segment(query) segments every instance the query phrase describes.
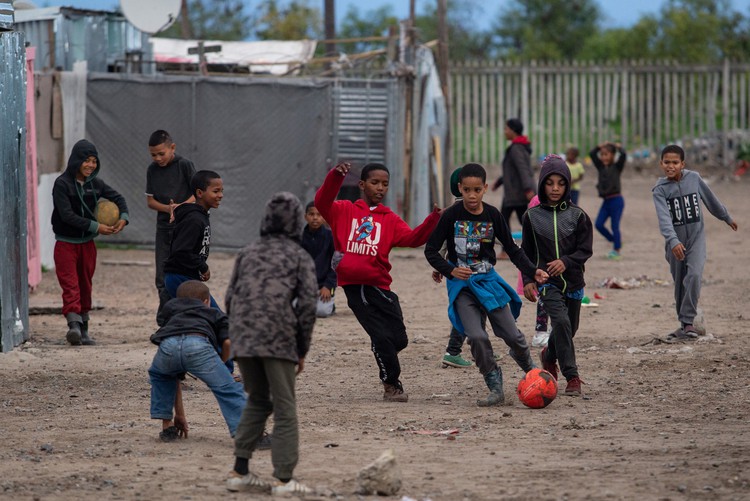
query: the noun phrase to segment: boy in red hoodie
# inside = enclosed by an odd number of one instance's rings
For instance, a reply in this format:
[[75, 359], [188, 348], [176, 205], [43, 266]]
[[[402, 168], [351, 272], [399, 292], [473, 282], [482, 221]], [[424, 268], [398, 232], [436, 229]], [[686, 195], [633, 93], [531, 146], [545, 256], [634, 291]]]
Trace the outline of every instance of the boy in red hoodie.
[[352, 166], [348, 163], [340, 163], [330, 171], [315, 197], [315, 206], [333, 230], [336, 253], [333, 265], [337, 273], [338, 283], [344, 290], [349, 306], [371, 339], [372, 348], [384, 387], [383, 399], [387, 401], [406, 402], [408, 398], [399, 379], [401, 370], [397, 354], [407, 346], [408, 340], [397, 295], [390, 290], [391, 283], [389, 254], [392, 247], [419, 247], [425, 243], [439, 220], [440, 212], [436, 207], [423, 223], [412, 230], [401, 218], [381, 203], [388, 191], [389, 172], [385, 165], [374, 163], [367, 164], [362, 169], [359, 185], [363, 197], [354, 203], [347, 200], [334, 201], [346, 175]]

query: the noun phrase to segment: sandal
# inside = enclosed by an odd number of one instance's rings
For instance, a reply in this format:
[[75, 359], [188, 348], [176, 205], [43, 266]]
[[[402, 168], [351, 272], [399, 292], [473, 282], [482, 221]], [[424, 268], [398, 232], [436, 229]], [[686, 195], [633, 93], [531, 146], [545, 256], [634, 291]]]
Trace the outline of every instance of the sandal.
[[179, 431], [177, 427], [173, 425], [165, 429], [160, 432], [159, 437], [161, 441], [166, 442], [173, 442], [179, 439]]

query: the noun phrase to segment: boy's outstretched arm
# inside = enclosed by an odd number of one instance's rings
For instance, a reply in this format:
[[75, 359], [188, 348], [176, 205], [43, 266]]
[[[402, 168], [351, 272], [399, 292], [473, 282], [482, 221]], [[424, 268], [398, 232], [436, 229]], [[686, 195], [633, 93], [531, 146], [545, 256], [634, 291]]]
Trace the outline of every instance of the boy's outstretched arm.
[[188, 436], [189, 427], [185, 412], [183, 403], [182, 386], [182, 382], [178, 380], [177, 383], [177, 389], [175, 399], [175, 411], [174, 424], [178, 431], [180, 437], [187, 438]]
[[351, 164], [347, 162], [342, 162], [337, 164], [334, 168], [329, 171], [323, 183], [316, 193], [314, 201], [316, 208], [327, 222], [331, 224], [330, 216], [333, 205], [347, 174], [351, 168]]
[[705, 206], [714, 217], [725, 222], [735, 231], [737, 231], [737, 225], [731, 217], [727, 209], [720, 201], [701, 177], [699, 183], [700, 196]]
[[436, 227], [441, 216], [442, 210], [435, 204], [432, 211], [419, 226], [412, 229], [405, 222], [399, 218], [396, 225], [393, 247], [418, 247], [425, 244]]
[[425, 245], [424, 254], [429, 264], [440, 274], [449, 278], [454, 268], [441, 254], [441, 250], [446, 240], [451, 223], [444, 218], [440, 218], [435, 228], [429, 237]]

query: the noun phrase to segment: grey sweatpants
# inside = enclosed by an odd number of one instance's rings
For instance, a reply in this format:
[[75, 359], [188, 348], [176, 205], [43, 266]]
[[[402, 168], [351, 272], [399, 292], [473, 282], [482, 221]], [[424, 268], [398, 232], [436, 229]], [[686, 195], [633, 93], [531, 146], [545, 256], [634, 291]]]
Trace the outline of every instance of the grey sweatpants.
[[[482, 312], [486, 311], [476, 297], [469, 290], [465, 289], [459, 293], [454, 302], [454, 307], [461, 320], [474, 359], [482, 375], [486, 375], [493, 370], [498, 369], [489, 337], [484, 327]], [[505, 342], [512, 352], [513, 358], [518, 361], [530, 361], [530, 350], [525, 338], [518, 328], [508, 305], [486, 313], [494, 334]], [[523, 366], [518, 363], [525, 372], [531, 368]]]
[[706, 257], [705, 239], [695, 243], [694, 247], [686, 250], [685, 259], [679, 262], [670, 249], [666, 249], [666, 256], [674, 283], [674, 293], [675, 303], [678, 319], [683, 324], [692, 324], [697, 314], [698, 301], [700, 296], [702, 276]]
[[298, 460], [299, 444], [295, 392], [296, 365], [293, 361], [271, 358], [249, 357], [237, 357], [236, 361], [242, 375], [248, 399], [240, 420], [235, 437], [235, 457], [251, 458], [256, 442], [261, 438], [268, 418], [273, 411], [274, 418], [273, 437], [271, 443], [271, 454], [274, 471], [273, 476], [278, 479], [289, 479], [293, 477], [293, 472]]

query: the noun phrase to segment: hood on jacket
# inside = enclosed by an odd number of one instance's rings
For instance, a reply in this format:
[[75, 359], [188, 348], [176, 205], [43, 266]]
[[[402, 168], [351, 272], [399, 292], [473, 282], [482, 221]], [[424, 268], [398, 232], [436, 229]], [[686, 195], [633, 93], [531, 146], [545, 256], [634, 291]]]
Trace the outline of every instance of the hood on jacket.
[[294, 194], [287, 192], [278, 192], [271, 197], [266, 206], [265, 214], [261, 224], [260, 232], [261, 236], [274, 235], [282, 235], [287, 236], [295, 240], [300, 240], [304, 226], [304, 213], [301, 202]]
[[203, 207], [196, 203], [183, 203], [177, 207], [174, 211], [175, 219], [175, 223], [178, 221], [183, 219], [193, 212], [199, 212], [205, 215], [207, 212]]
[[87, 140], [83, 139], [77, 142], [73, 147], [69, 157], [65, 173], [75, 179], [82, 164], [89, 156], [95, 156], [97, 165], [93, 173], [85, 179], [85, 182], [91, 181], [98, 175], [100, 168], [100, 162], [97, 149], [94, 144]]
[[511, 140], [511, 144], [509, 147], [513, 145], [514, 144], [519, 144], [523, 146], [530, 154], [532, 150], [531, 145], [531, 144], [527, 136], [521, 135], [518, 136]]
[[550, 175], [555, 174], [561, 175], [566, 181], [566, 187], [561, 202], [570, 202], [570, 194], [571, 176], [569, 168], [563, 158], [557, 155], [549, 155], [542, 161], [539, 178], [538, 189], [538, 196], [541, 204], [547, 204], [548, 202], [544, 187], [546, 180]]

